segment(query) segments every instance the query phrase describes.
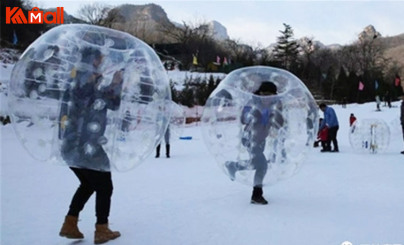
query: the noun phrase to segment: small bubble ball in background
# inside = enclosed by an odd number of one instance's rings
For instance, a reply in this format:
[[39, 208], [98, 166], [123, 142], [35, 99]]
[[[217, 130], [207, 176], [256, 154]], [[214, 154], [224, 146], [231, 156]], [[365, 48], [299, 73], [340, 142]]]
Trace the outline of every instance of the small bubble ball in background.
[[[232, 179], [251, 186], [255, 185], [254, 180], [255, 168], [250, 165], [255, 153], [250, 151], [256, 139], [263, 137], [265, 141], [264, 155], [267, 161], [267, 170], [262, 185], [269, 185], [291, 176], [298, 170], [304, 159], [307, 152], [312, 146], [317, 134], [318, 126], [318, 106], [307, 88], [297, 77], [285, 70], [263, 66], [254, 66], [235, 70], [229, 74], [210, 95], [204, 109], [202, 117], [203, 133], [206, 145], [215, 158], [220, 168]], [[277, 93], [273, 95], [260, 95], [256, 92], [263, 82], [270, 82], [276, 86]], [[259, 110], [261, 114], [266, 116], [256, 123], [258, 130], [253, 129], [247, 130], [243, 120], [256, 120], [253, 113]], [[230, 161], [242, 167], [242, 171], [237, 171], [233, 177], [226, 166]], [[259, 127], [267, 127], [268, 132], [263, 134], [259, 131]], [[243, 113], [246, 107], [250, 108], [248, 113]]]
[[163, 111], [158, 108], [171, 102], [171, 94], [167, 76], [161, 61], [152, 48], [140, 40], [124, 32], [97, 26], [81, 24], [70, 24], [56, 27], [43, 34], [26, 49], [12, 71], [9, 95], [9, 105], [14, 127], [19, 139], [28, 152], [35, 158], [44, 161], [63, 163], [73, 167], [81, 167], [104, 171], [127, 171], [141, 163], [153, 150], [163, 136], [168, 124], [163, 118], [170, 118], [170, 111]]
[[390, 129], [388, 125], [384, 120], [380, 119], [370, 118], [365, 119], [356, 120], [354, 124], [350, 127], [349, 136], [350, 144], [353, 149], [358, 152], [367, 153], [377, 153], [384, 152], [388, 148], [390, 140]]

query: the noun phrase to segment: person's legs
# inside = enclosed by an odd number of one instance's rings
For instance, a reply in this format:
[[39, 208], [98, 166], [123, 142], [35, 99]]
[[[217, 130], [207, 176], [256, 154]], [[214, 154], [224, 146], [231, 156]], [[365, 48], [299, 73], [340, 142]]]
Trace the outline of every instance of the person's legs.
[[86, 203], [91, 196], [93, 194], [94, 190], [91, 185], [88, 181], [83, 169], [75, 168], [70, 168], [75, 174], [80, 181], [80, 185], [76, 191], [73, 197], [66, 217], [59, 234], [60, 236], [73, 239], [77, 239], [84, 238], [83, 234], [79, 230], [77, 225], [78, 219], [79, 214], [84, 207]]
[[170, 144], [166, 144], [166, 157], [169, 158], [170, 158]]
[[[404, 141], [404, 124], [402, 124], [402, 128], [403, 138]], [[401, 152], [399, 153], [404, 154], [404, 150]]]
[[256, 204], [262, 204], [264, 205], [268, 203], [263, 196], [263, 191], [262, 187], [263, 185], [263, 181], [267, 171], [268, 166], [267, 161], [263, 153], [263, 147], [258, 147], [255, 149], [253, 149], [252, 160], [252, 164], [255, 168], [254, 185], [253, 191], [251, 199], [251, 203]]
[[333, 151], [337, 152], [339, 151], [337, 139], [336, 136], [337, 138], [337, 132], [339, 128], [337, 125], [337, 127], [333, 127], [329, 128], [329, 135], [328, 133], [330, 143], [328, 147], [329, 147], [330, 150], [331, 148], [331, 142], [332, 142], [334, 147]]
[[333, 151], [338, 152], [339, 150], [337, 136], [339, 128], [338, 125], [336, 128], [335, 126], [334, 133], [333, 143], [334, 147]]
[[159, 158], [160, 154], [160, 149], [161, 145], [159, 144], [156, 148], [156, 156], [154, 157]]
[[248, 168], [245, 164], [234, 161], [227, 161], [225, 164], [225, 169], [226, 167], [229, 176], [232, 181], [234, 181], [236, 177], [236, 172], [239, 171], [246, 170]]
[[104, 172], [86, 169], [82, 171], [83, 174], [86, 178], [96, 193], [96, 205], [95, 205], [97, 221], [95, 226], [96, 228], [94, 235], [94, 243], [97, 244], [104, 243], [108, 241], [116, 238], [120, 236], [120, 233], [117, 231], [110, 231], [108, 224], [108, 219], [110, 210], [111, 202], [111, 198], [113, 191], [113, 187], [112, 180], [110, 172]]
[[75, 174], [79, 180], [80, 181], [80, 185], [76, 191], [73, 197], [69, 208], [68, 215], [74, 216], [78, 217], [80, 212], [84, 207], [86, 203], [91, 196], [94, 192], [94, 190], [92, 186], [88, 180], [85, 174], [85, 169], [74, 168], [70, 168]]
[[255, 168], [256, 171], [254, 177], [254, 186], [262, 186], [264, 178], [266, 174], [268, 166], [266, 159], [263, 153], [262, 152], [260, 153], [254, 154], [254, 155], [252, 159], [252, 163]]
[[164, 138], [166, 145], [166, 157], [169, 158], [170, 158], [170, 128], [168, 127], [165, 134]]
[[68, 215], [74, 216], [78, 217], [79, 213], [83, 208], [85, 204], [94, 192], [96, 192], [96, 210], [97, 224], [104, 224], [108, 223], [108, 218], [110, 210], [112, 191], [113, 193], [113, 187], [112, 180], [110, 172], [104, 172], [86, 169], [71, 168], [76, 175], [80, 181], [80, 185], [75, 194], [70, 205]]
[[108, 218], [110, 210], [112, 191], [113, 193], [113, 186], [112, 182], [111, 173], [85, 169], [82, 170], [91, 187], [96, 193], [96, 210], [97, 224], [104, 224], [108, 223]]
[[327, 150], [326, 149], [326, 141], [322, 140], [321, 141], [322, 152], [323, 151]]

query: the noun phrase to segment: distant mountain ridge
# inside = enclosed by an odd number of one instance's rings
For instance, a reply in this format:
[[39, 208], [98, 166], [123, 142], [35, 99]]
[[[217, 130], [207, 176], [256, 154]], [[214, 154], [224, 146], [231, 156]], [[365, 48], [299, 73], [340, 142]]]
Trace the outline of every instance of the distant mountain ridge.
[[116, 9], [119, 9], [119, 12], [126, 22], [127, 21], [135, 20], [150, 21], [161, 23], [170, 22], [164, 10], [161, 6], [155, 4], [137, 5], [127, 4], [126, 4], [116, 7]]
[[[153, 29], [154, 35], [161, 36], [158, 32], [161, 32], [161, 26], [171, 26], [182, 27], [182, 24], [176, 23], [171, 21], [162, 7], [156, 4], [150, 3], [152, 4], [141, 5], [125, 4], [115, 7], [114, 10], [117, 10], [120, 16], [119, 21], [113, 25], [115, 28], [123, 30], [133, 34], [134, 33], [138, 33], [140, 28], [149, 31]], [[215, 40], [224, 40], [229, 39], [228, 35], [227, 30], [223, 25], [216, 21], [211, 21], [206, 23], [199, 23], [202, 24], [208, 24], [209, 32]]]
[[[114, 10], [117, 10], [121, 17], [111, 26], [114, 28], [128, 32], [142, 39], [146, 39], [146, 35], [150, 39], [151, 35], [155, 36], [153, 40], [169, 42], [173, 40], [168, 40], [166, 35], [161, 30], [161, 25], [182, 27], [182, 24], [173, 22], [169, 19], [164, 9], [156, 4], [152, 3], [143, 5], [125, 4], [115, 7]], [[358, 35], [358, 39], [377, 37], [383, 43], [386, 48], [386, 56], [395, 60], [404, 66], [404, 33], [396, 36], [384, 37], [371, 25], [367, 25]], [[207, 24], [209, 29], [209, 33], [216, 40], [222, 41], [230, 38], [227, 32], [227, 28], [217, 21], [213, 20], [206, 23], [199, 23], [202, 24]], [[325, 45], [320, 40], [314, 40], [316, 46], [324, 48], [337, 49], [343, 46], [339, 44]], [[65, 13], [65, 22], [80, 22], [80, 20], [72, 16]], [[273, 47], [273, 43], [266, 48], [270, 51]]]

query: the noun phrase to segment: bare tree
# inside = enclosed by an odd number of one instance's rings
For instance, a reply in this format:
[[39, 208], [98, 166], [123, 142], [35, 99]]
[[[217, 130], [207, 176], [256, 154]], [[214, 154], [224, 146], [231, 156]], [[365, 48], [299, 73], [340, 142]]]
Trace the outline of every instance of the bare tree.
[[102, 25], [109, 28], [113, 28], [115, 23], [119, 22], [123, 22], [124, 20], [123, 16], [120, 14], [120, 10], [116, 8], [115, 8], [108, 10], [107, 16], [106, 18], [102, 20]]
[[79, 17], [88, 22], [91, 24], [98, 25], [105, 25], [104, 20], [108, 19], [108, 14], [111, 9], [110, 7], [106, 5], [99, 2], [94, 2], [92, 3], [83, 5], [79, 10], [78, 13]]
[[254, 51], [250, 46], [243, 44], [238, 40], [232, 40], [230, 39], [225, 41], [225, 42], [227, 49], [226, 51], [228, 52], [235, 62], [244, 63], [242, 64], [248, 65], [252, 65], [255, 56], [254, 55]]

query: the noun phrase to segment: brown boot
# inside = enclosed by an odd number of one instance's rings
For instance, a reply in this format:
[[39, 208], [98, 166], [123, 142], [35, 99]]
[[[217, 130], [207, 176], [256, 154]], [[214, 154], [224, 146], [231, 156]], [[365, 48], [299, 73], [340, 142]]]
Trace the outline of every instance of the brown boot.
[[78, 220], [78, 217], [67, 215], [64, 222], [60, 232], [59, 235], [70, 239], [80, 239], [84, 238], [83, 234], [79, 231], [77, 224]]
[[96, 228], [94, 238], [94, 243], [97, 244], [101, 244], [114, 239], [120, 236], [121, 235], [120, 232], [116, 231], [112, 231], [108, 228], [108, 224], [96, 224]]

